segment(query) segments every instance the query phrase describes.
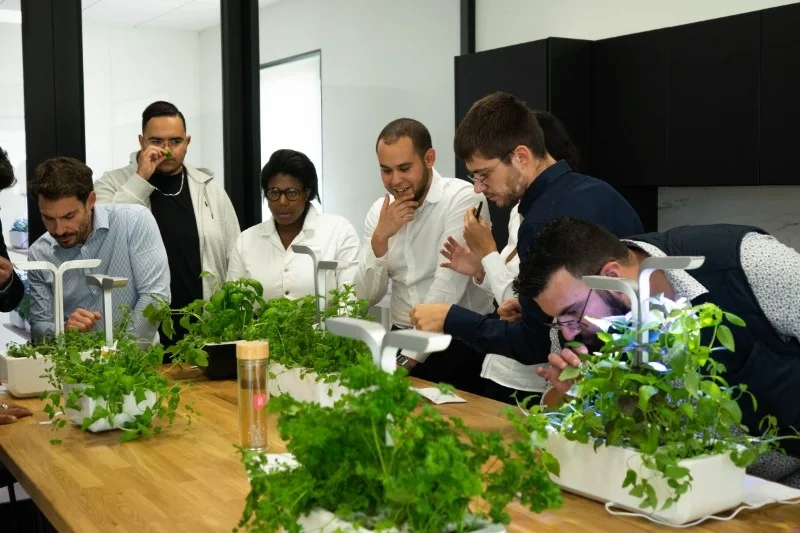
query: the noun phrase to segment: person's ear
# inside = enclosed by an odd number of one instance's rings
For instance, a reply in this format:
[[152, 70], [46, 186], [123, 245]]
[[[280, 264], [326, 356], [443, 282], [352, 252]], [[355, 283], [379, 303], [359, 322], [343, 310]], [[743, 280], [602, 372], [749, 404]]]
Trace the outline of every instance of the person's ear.
[[139, 143], [141, 151], [146, 149], [146, 142], [143, 136], [144, 135], [139, 135], [138, 138]]
[[600, 275], [606, 277], [619, 278], [623, 277], [623, 268], [621, 264], [617, 261], [609, 261], [601, 267]]
[[191, 137], [189, 134], [186, 138], [186, 147], [187, 149], [191, 141]]
[[96, 193], [93, 191], [91, 191], [88, 196], [85, 205], [88, 210], [94, 209], [93, 208], [96, 202]]
[[436, 156], [435, 149], [431, 148], [426, 151], [423, 159], [426, 167], [429, 168], [433, 168], [435, 162]]

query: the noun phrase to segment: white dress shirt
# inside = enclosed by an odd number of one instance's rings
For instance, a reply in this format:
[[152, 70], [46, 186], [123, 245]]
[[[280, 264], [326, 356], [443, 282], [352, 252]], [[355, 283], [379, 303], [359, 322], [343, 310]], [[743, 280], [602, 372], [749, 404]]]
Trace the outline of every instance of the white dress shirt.
[[[499, 304], [508, 299], [515, 297], [512, 285], [514, 280], [519, 273], [520, 261], [518, 252], [509, 262], [508, 257], [516, 248], [518, 231], [522, 218], [518, 211], [519, 203], [510, 211], [508, 232], [509, 236], [508, 244], [500, 253], [492, 252], [483, 258], [482, 265], [485, 271], [485, 276], [483, 281], [479, 286], [491, 294]], [[481, 376], [509, 388], [532, 392], [541, 392], [546, 388], [547, 382], [536, 374], [535, 370], [538, 365], [525, 365], [513, 359], [497, 354], [487, 354], [484, 359]]]
[[[269, 219], [246, 230], [239, 237], [231, 253], [227, 279], [232, 280], [244, 277], [256, 279], [263, 285], [265, 300], [283, 297], [295, 299], [314, 294], [315, 286], [315, 275], [311, 258], [304, 254], [297, 254], [290, 248], [284, 248], [273, 219]], [[359, 251], [359, 239], [355, 229], [349, 221], [340, 216], [318, 213], [314, 207], [310, 206], [301, 231], [291, 244], [300, 244], [310, 247], [315, 253], [318, 260], [336, 260], [347, 267], [328, 274], [328, 288], [341, 287], [345, 284], [352, 284], [356, 270]]]
[[[472, 186], [464, 180], [442, 177], [433, 169], [432, 182], [424, 201], [415, 212], [414, 219], [403, 226], [388, 242], [388, 252], [381, 258], [376, 257], [371, 245], [372, 236], [379, 220], [384, 198], [377, 199], [368, 213], [365, 224], [365, 243], [355, 281], [358, 297], [367, 299], [373, 306], [386, 295], [390, 277], [392, 281], [390, 307], [391, 323], [402, 328], [411, 328], [409, 313], [415, 305], [423, 303], [442, 303], [457, 304], [480, 313], [489, 313], [493, 309], [491, 296], [471, 282], [470, 278], [438, 265], [442, 260], [440, 253], [441, 245], [451, 236], [463, 245], [464, 214], [469, 209], [478, 207], [479, 202], [486, 202], [484, 195], [474, 193]], [[485, 219], [489, 222], [488, 210], [483, 210]]]

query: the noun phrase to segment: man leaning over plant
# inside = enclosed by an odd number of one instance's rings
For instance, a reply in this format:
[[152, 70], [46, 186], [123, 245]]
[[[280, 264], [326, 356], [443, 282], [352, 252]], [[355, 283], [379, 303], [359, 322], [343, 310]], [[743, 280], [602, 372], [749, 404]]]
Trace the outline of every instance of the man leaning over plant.
[[[64, 311], [67, 316], [64, 329], [75, 329], [84, 332], [103, 328], [102, 304], [103, 296], [101, 289], [89, 285], [84, 276], [88, 273], [128, 278], [128, 286], [113, 290], [113, 310], [117, 319], [122, 316], [119, 310], [122, 305], [131, 310], [129, 331], [141, 344], [152, 343], [157, 329], [143, 315], [143, 310], [155, 296], [170, 300], [170, 275], [166, 252], [155, 219], [147, 208], [137, 205], [98, 205], [94, 193], [91, 169], [76, 159], [58, 156], [37, 166], [35, 176], [28, 184], [29, 194], [36, 199], [47, 232], [30, 247], [30, 261], [49, 261], [57, 266], [66, 261], [85, 259], [101, 259], [101, 265], [94, 269], [66, 271], [63, 281]], [[53, 311], [53, 273], [35, 269], [29, 275], [31, 294], [30, 322], [33, 340], [53, 335], [55, 330]]]
[[[13, 269], [3, 236], [2, 227], [0, 224], [0, 312], [9, 312], [15, 309], [20, 303], [24, 296], [24, 287], [22, 282]], [[0, 147], [0, 191], [12, 187], [16, 182], [14, 175], [13, 168], [6, 152]]]
[[[704, 256], [706, 261], [699, 269], [656, 271], [651, 276], [651, 293], [673, 300], [686, 299], [694, 305], [710, 302], [742, 318], [747, 326], [731, 328], [735, 351], [714, 351], [713, 358], [727, 367], [723, 377], [732, 385], [744, 384], [757, 401], [756, 410], [748, 394], [739, 399], [743, 422], [753, 434], [758, 434], [760, 421], [767, 415], [775, 416], [781, 434], [794, 434], [793, 428], [800, 429], [800, 255], [757, 227], [726, 224], [678, 227], [664, 232], [644, 234], [621, 240], [593, 222], [565, 217], [548, 224], [534, 240], [522, 264], [514, 288], [521, 295], [532, 297], [545, 313], [556, 318], [561, 333], [567, 341], [577, 340], [593, 351], [604, 344], [597, 338], [597, 327], [585, 319], [624, 315], [631, 310], [629, 299], [621, 293], [590, 290], [582, 280], [582, 276], [599, 275], [636, 280], [641, 261], [651, 256]], [[768, 456], [749, 471], [753, 474], [800, 488], [800, 458]], [[565, 348], [558, 354], [549, 354], [550, 367], [536, 370], [563, 394], [572, 386], [572, 380], [559, 381], [560, 373], [569, 366], [580, 367], [581, 360], [575, 351]], [[783, 440], [786, 452], [800, 457], [800, 440]]]

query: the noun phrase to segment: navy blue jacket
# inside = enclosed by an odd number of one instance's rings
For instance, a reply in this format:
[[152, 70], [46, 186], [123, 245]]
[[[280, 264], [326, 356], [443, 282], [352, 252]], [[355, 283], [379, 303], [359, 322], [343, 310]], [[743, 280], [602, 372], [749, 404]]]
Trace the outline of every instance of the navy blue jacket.
[[[538, 176], [524, 194], [519, 206], [519, 211], [523, 218], [518, 234], [517, 251], [522, 262], [534, 238], [546, 224], [557, 218], [567, 216], [592, 221], [601, 225], [620, 238], [643, 233], [643, 227], [637, 214], [630, 204], [612, 187], [603, 181], [573, 172], [567, 163], [561, 160]], [[549, 329], [544, 322], [551, 320], [543, 314], [533, 299], [521, 297], [522, 319], [512, 323], [488, 316], [482, 315], [456, 305], [452, 306], [445, 320], [444, 332], [472, 345], [480, 352], [500, 354], [517, 360], [525, 364], [546, 363], [550, 348]]]

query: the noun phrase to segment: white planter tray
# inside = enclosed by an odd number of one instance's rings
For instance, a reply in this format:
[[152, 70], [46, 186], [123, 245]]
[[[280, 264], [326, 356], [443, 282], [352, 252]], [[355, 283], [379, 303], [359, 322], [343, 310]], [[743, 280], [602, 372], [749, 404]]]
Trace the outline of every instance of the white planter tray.
[[48, 368], [48, 360], [43, 356], [15, 358], [3, 353], [0, 356], [0, 381], [4, 381], [10, 394], [18, 398], [23, 398], [39, 396], [42, 392], [55, 390], [43, 376]]
[[745, 469], [737, 467], [730, 459], [728, 454], [707, 456], [679, 461], [679, 465], [689, 469], [693, 479], [691, 489], [680, 497], [678, 502], [665, 511], [643, 510], [639, 508], [641, 499], [628, 495], [632, 487], [621, 488], [629, 467], [635, 471], [639, 477], [643, 475], [648, 478], [656, 493], [660, 507], [672, 492], [661, 474], [642, 467], [641, 456], [638, 452], [625, 448], [600, 446], [595, 453], [593, 445], [570, 441], [560, 434], [551, 432], [545, 448], [560, 462], [560, 476], [551, 475], [552, 479], [565, 490], [600, 502], [611, 502], [629, 511], [643, 513], [673, 525], [680, 525], [739, 506], [743, 501], [745, 493]]
[[330, 407], [350, 390], [342, 386], [338, 381], [330, 383], [317, 382], [317, 373], [309, 372], [300, 377], [304, 369], [297, 367], [289, 369], [277, 362], [270, 361], [269, 368], [270, 374], [274, 374], [275, 378], [269, 377], [269, 396], [278, 396], [282, 394], [287, 394], [296, 400], [316, 403], [326, 407]]
[[[113, 425], [106, 418], [99, 420], [88, 427], [88, 431], [95, 433], [121, 428], [125, 424], [144, 412], [149, 407], [154, 407], [157, 397], [153, 391], [145, 391], [145, 400], [136, 405], [134, 394], [125, 395], [123, 402], [123, 412], [113, 416]], [[80, 410], [65, 408], [66, 417], [71, 423], [81, 426], [85, 418], [89, 418], [97, 406], [107, 407], [107, 401], [103, 398], [94, 399], [84, 396], [79, 399]], [[66, 396], [74, 388], [81, 388], [83, 385], [75, 385], [63, 384], [63, 391]]]
[[[323, 509], [315, 509], [306, 515], [299, 518], [297, 523], [302, 527], [301, 531], [319, 533], [372, 533], [372, 530], [354, 526], [352, 523], [339, 518], [331, 512]], [[267, 463], [263, 467], [266, 472], [296, 468], [298, 464], [293, 455], [289, 453], [281, 454], [267, 454]], [[503, 524], [493, 524], [483, 520], [476, 520], [476, 525], [480, 525], [480, 529], [474, 529], [469, 533], [505, 533], [506, 529]], [[401, 533], [397, 528], [386, 530], [386, 533]], [[406, 532], [407, 527], [401, 531]]]

